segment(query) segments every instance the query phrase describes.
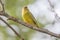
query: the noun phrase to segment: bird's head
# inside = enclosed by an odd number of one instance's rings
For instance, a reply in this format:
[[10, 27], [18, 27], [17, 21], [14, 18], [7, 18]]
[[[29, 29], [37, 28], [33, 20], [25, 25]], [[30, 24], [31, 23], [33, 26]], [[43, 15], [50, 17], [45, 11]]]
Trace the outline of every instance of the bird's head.
[[27, 6], [26, 6], [22, 8], [22, 13], [26, 13], [28, 10]]
[[28, 10], [27, 6], [25, 6], [24, 9], [26, 12]]

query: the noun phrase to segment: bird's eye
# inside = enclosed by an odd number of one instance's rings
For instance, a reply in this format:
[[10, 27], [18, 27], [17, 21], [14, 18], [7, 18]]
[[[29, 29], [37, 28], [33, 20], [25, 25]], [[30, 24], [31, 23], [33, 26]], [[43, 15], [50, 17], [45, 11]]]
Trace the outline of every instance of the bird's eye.
[[25, 8], [27, 8], [26, 5]]

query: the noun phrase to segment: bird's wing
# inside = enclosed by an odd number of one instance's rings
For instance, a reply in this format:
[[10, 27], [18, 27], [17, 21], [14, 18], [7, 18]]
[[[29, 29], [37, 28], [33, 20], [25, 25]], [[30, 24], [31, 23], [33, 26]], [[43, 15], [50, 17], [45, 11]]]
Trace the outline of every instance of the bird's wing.
[[34, 24], [36, 26], [38, 26], [37, 22], [35, 18], [32, 14], [31, 12], [26, 12], [30, 14], [28, 15], [31, 20]]
[[29, 15], [34, 23], [37, 27], [44, 27], [44, 25], [38, 22], [32, 14], [30, 11]]

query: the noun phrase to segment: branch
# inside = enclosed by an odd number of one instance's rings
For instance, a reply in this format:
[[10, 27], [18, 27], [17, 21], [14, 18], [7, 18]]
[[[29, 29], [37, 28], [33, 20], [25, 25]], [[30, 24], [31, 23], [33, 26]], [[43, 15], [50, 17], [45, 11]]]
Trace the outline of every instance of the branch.
[[[1, 19], [12, 31], [20, 38], [22, 39], [20, 40], [24, 40], [25, 39], [14, 30], [16, 29], [14, 29], [4, 20], [0, 17], [0, 21]], [[4, 10], [0, 11], [0, 14], [2, 15], [5, 14], [3, 15], [8, 17], [9, 15], [6, 13], [5, 12], [4, 3], [2, 3], [2, 0], [0, 0], [1, 6], [2, 4], [2, 9]]]
[[24, 39], [21, 37], [22, 36], [18, 34], [15, 30], [16, 29], [14, 29], [4, 20], [0, 17], [0, 21], [1, 20], [13, 31], [19, 38]]
[[54, 8], [54, 4], [53, 6], [52, 3], [49, 1], [51, 0], [48, 0], [49, 4], [51, 8]]
[[[26, 23], [16, 18], [9, 15], [5, 12], [1, 11], [3, 12], [0, 12], [0, 15], [7, 17], [8, 19], [18, 23], [27, 27], [34, 30], [45, 33], [55, 37], [60, 38], [60, 35], [58, 34], [53, 33], [47, 30], [48, 29], [38, 28], [32, 25]], [[0, 17], [0, 19], [1, 19], [1, 18]], [[8, 26], [9, 26], [9, 25], [8, 24]]]
[[54, 9], [54, 5], [51, 5], [53, 4], [49, 1], [51, 0], [48, 0], [49, 4], [51, 8], [50, 11], [54, 12], [55, 13], [55, 17], [59, 22], [60, 20], [60, 18], [57, 14], [59, 13], [56, 13]]
[[4, 10], [1, 10], [5, 12], [4, 5], [2, 2], [2, 0], [0, 0], [1, 6], [2, 4], [2, 9]]
[[34, 30], [44, 33], [48, 34], [55, 37], [60, 38], [60, 35], [58, 34], [53, 33], [47, 30], [48, 29], [38, 28], [32, 25], [26, 23], [18, 19], [11, 16], [7, 16], [3, 14], [4, 16], [8, 18], [8, 19], [18, 23], [27, 27]]

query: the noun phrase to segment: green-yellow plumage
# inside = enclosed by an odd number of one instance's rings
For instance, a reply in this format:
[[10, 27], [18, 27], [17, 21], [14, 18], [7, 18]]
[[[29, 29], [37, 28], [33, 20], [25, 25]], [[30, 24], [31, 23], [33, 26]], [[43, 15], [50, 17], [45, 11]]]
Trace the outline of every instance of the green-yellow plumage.
[[25, 22], [35, 26], [39, 27], [36, 20], [32, 14], [27, 7], [26, 5], [22, 10], [22, 17], [24, 21]]

